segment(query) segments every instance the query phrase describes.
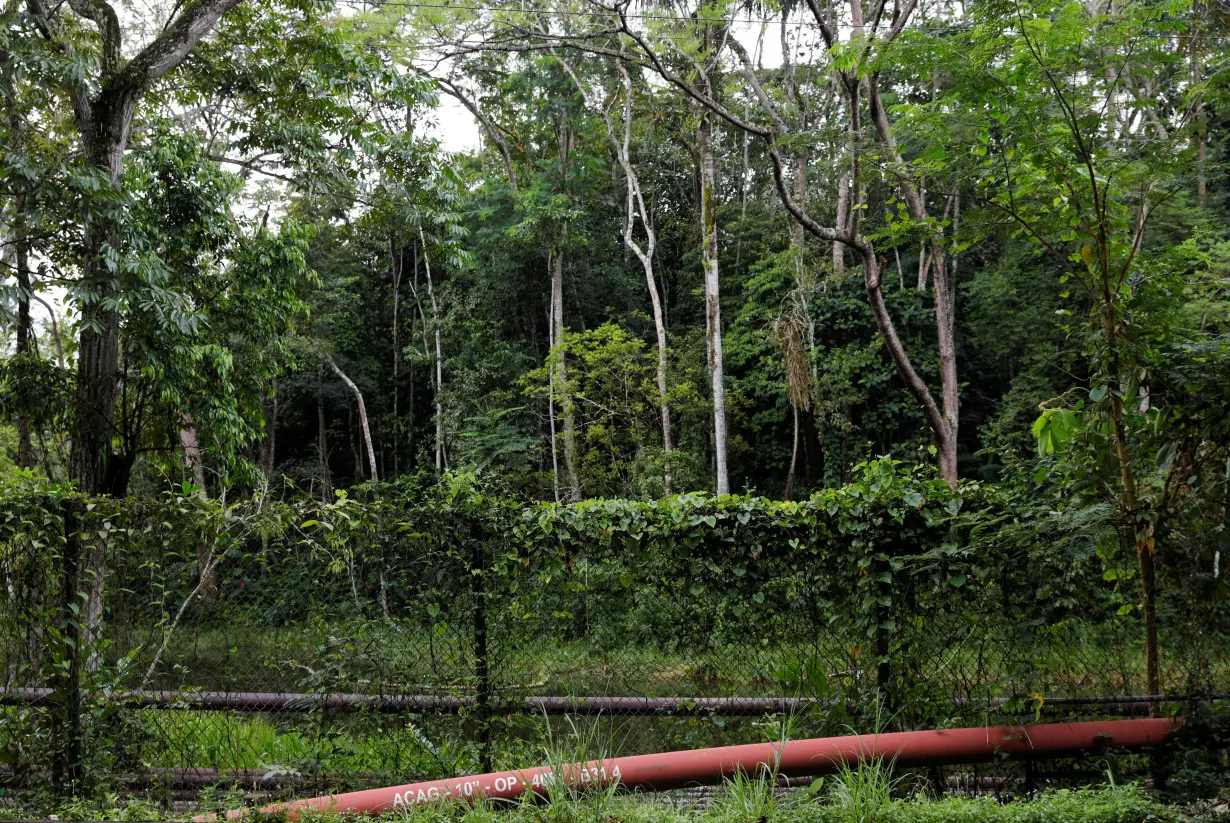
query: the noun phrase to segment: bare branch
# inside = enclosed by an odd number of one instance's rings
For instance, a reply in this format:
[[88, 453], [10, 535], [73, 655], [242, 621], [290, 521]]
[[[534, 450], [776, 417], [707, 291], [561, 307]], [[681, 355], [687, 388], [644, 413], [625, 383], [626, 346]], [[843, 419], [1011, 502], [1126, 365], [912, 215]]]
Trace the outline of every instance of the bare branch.
[[461, 103], [476, 119], [500, 152], [504, 161], [506, 173], [510, 188], [515, 190], [519, 187], [509, 147], [499, 127], [481, 111], [476, 102], [472, 101], [455, 83], [448, 79], [442, 78], [432, 78], [440, 89]]
[[779, 134], [784, 135], [788, 134], [789, 127], [768, 95], [756, 74], [750, 57], [744, 47], [738, 41], [731, 38], [728, 42], [729, 47], [740, 59], [742, 70], [742, 74], [754, 91], [761, 104], [762, 109], [768, 114], [773, 121]]

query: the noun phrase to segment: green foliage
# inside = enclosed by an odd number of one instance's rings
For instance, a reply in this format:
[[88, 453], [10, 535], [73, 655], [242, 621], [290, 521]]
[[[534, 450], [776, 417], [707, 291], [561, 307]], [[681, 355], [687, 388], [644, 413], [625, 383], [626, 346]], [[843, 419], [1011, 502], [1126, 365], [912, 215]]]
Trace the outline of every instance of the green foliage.
[[[134, 401], [124, 412], [139, 421], [145, 414], [142, 403], [153, 405], [162, 424], [145, 436], [165, 437], [165, 427], [193, 426], [224, 483], [253, 477], [243, 452], [264, 431], [263, 408], [269, 381], [294, 362], [287, 341], [295, 323], [306, 315], [307, 306], [297, 294], [314, 279], [304, 257], [311, 229], [289, 219], [272, 232], [266, 222], [239, 222], [228, 214], [239, 178], [222, 172], [205, 157], [201, 142], [155, 129], [149, 144], [136, 151], [129, 168], [128, 188], [133, 199], [130, 246], [132, 273], [138, 282], [125, 291], [130, 302], [124, 314], [125, 362], [133, 384]], [[140, 441], [142, 427], [133, 425], [125, 451], [133, 452], [149, 444]], [[212, 386], [211, 392], [200, 392], [202, 384]]]
[[[1077, 823], [1099, 821], [1110, 823], [1167, 823], [1180, 820], [1182, 815], [1176, 810], [1158, 805], [1143, 795], [1137, 787], [1127, 786], [1109, 789], [1057, 792], [1046, 794], [1035, 800], [1003, 804], [991, 798], [965, 799], [950, 798], [936, 801], [925, 800], [896, 802], [884, 806], [875, 820], [890, 823], [1014, 823]], [[838, 814], [820, 819], [838, 821], [854, 820]]]
[[901, 794], [900, 788], [906, 780], [905, 776], [893, 774], [893, 763], [882, 758], [861, 759], [853, 764], [839, 763], [837, 773], [829, 783], [829, 796], [831, 805], [837, 809], [842, 819], [855, 823], [879, 823], [889, 818], [895, 795]]
[[[488, 802], [435, 804], [409, 807], [378, 819], [408, 823], [593, 823], [614, 819], [635, 823], [757, 823], [854, 823], [847, 809], [819, 800], [780, 800], [768, 805], [745, 808], [729, 805], [733, 792], [728, 789], [717, 802], [703, 809], [684, 808], [647, 797], [620, 796], [600, 805], [583, 796], [550, 804], [523, 803], [510, 806], [496, 806]], [[961, 798], [894, 800], [884, 805], [876, 820], [893, 823], [1176, 823], [1186, 818], [1180, 809], [1157, 804], [1133, 785], [1045, 793], [1034, 799], [1003, 802], [993, 798]], [[157, 808], [113, 798], [99, 802], [76, 801], [61, 808], [60, 817], [87, 817], [97, 820], [156, 820], [164, 818]], [[313, 811], [300, 818], [309, 823], [337, 823], [343, 818], [331, 811]], [[279, 818], [265, 814], [253, 814], [251, 818], [259, 823], [278, 823]]]
[[[322, 691], [411, 683], [464, 694], [531, 682], [602, 689], [610, 649], [667, 672], [647, 693], [721, 691], [720, 663], [746, 657], [759, 689], [833, 699], [830, 727], [886, 699], [934, 726], [961, 714], [949, 699], [1010, 698], [1010, 711], [1034, 710], [1085, 675], [1081, 653], [1096, 648], [1122, 664], [1101, 690], [1137, 690], [1141, 612], [1156, 605], [1166, 653], [1184, 659], [1165, 683], [1197, 692], [1224, 678], [1230, 385], [1230, 242], [1226, 238], [1224, 19], [1186, 0], [1131, 0], [1104, 8], [1062, 0], [1002, 0], [928, 8], [893, 40], [884, 27], [901, 18], [863, 11], [876, 36], [819, 47], [805, 7], [713, 3], [636, 16], [670, 69], [693, 81], [707, 70], [727, 111], [761, 124], [770, 99], [790, 134], [775, 140], [787, 181], [762, 142], [715, 118], [719, 251], [733, 496], [709, 497], [714, 461], [695, 149], [699, 107], [632, 63], [631, 156], [647, 202], [632, 235], [657, 234], [653, 262], [665, 313], [673, 450], [663, 449], [645, 276], [623, 245], [625, 187], [600, 110], [618, 111], [624, 87], [609, 56], [637, 45], [573, 7], [427, 8], [280, 0], [239, 3], [137, 107], [118, 188], [83, 153], [68, 92], [97, 92], [101, 41], [90, 20], [52, 3], [47, 20], [11, 3], [0, 19], [0, 215], [6, 252], [0, 272], [0, 445], [15, 453], [17, 424], [33, 430], [37, 470], [4, 470], [0, 506], [6, 682], [43, 683], [80, 652], [103, 661], [84, 686], [97, 694], [260, 656], [285, 687]], [[932, 476], [929, 427], [869, 308], [857, 257], [810, 236], [796, 244], [773, 184], [807, 185], [799, 200], [822, 225], [835, 226], [841, 181], [855, 172], [857, 231], [883, 256], [881, 295], [921, 380], [936, 386], [940, 365], [931, 292], [913, 287], [937, 229], [955, 281], [962, 477], [955, 494]], [[115, 454], [118, 499], [84, 499], [64, 484], [79, 437], [74, 335], [99, 330], [115, 311], [120, 353], [105, 369], [118, 404], [101, 449]], [[209, 735], [248, 737], [279, 766], [311, 772], [331, 763], [380, 769], [396, 754], [354, 751], [361, 727], [317, 716], [324, 743], [260, 724], [199, 730], [204, 758], [229, 763]], [[80, 616], [58, 588], [66, 528], [108, 552], [103, 620], [90, 650], [66, 649]], [[159, 759], [148, 717], [92, 698], [84, 708], [93, 776]], [[792, 67], [752, 61], [764, 99], [702, 32], [745, 12], [779, 35]], [[62, 751], [46, 706], [0, 714], [0, 760], [22, 769]], [[428, 132], [441, 88], [479, 109], [483, 146], [451, 158]], [[551, 427], [566, 412], [576, 424], [583, 503], [551, 505]], [[835, 105], [834, 70], [877, 84], [902, 162], [889, 156], [879, 122], [853, 123]], [[492, 636], [553, 638], [547, 663], [517, 647], [479, 651], [475, 615], [485, 612]], [[31, 299], [37, 316], [30, 353], [7, 357], [17, 304]], [[82, 251], [97, 226], [115, 228], [104, 244], [106, 271], [82, 281]], [[565, 33], [605, 54], [525, 49], [532, 32]], [[551, 348], [546, 306], [560, 260], [565, 334]], [[31, 244], [33, 283], [19, 288], [9, 273], [20, 227]], [[745, 817], [779, 816], [759, 784], [741, 783]], [[804, 355], [786, 369], [773, 327], [791, 321]], [[859, 818], [932, 813], [884, 796]], [[371, 482], [358, 432], [370, 427], [382, 484]], [[332, 357], [364, 396], [369, 420], [326, 365]], [[473, 752], [441, 743], [435, 767], [463, 765]], [[904, 182], [916, 185], [932, 217], [910, 217]], [[206, 482], [185, 463], [185, 435], [196, 435]], [[1157, 558], [1157, 603], [1142, 593], [1146, 558]], [[952, 819], [993, 819], [990, 805], [951, 807]], [[484, 686], [475, 663], [490, 652], [505, 665]], [[437, 53], [453, 53], [446, 78], [430, 76]], [[553, 365], [564, 362], [569, 376], [548, 398]], [[1075, 815], [1056, 794], [1046, 814]], [[468, 728], [503, 722], [476, 710]], [[769, 645], [794, 655], [766, 663]]]
[[728, 821], [768, 820], [779, 815], [780, 803], [776, 795], [777, 774], [775, 768], [760, 769], [752, 776], [741, 770], [725, 780], [710, 814], [717, 820]]
[[[525, 375], [522, 380], [530, 397], [543, 398], [549, 391], [549, 376], [561, 357], [567, 361], [567, 385], [555, 387], [554, 403], [561, 410], [567, 397], [578, 430], [579, 470], [582, 487], [595, 496], [626, 494], [635, 482], [633, 475], [640, 463], [640, 476], [646, 475], [644, 451], [660, 444], [659, 399], [655, 382], [657, 358], [646, 343], [614, 323], [606, 323], [596, 329], [580, 333], [566, 332], [562, 343], [554, 348], [545, 365]], [[687, 384], [676, 380], [676, 389], [668, 398], [672, 402], [688, 389]]]
[[69, 409], [73, 383], [73, 374], [49, 361], [31, 354], [0, 360], [0, 419], [11, 421], [21, 414], [33, 427], [59, 429], [66, 425], [66, 414]]

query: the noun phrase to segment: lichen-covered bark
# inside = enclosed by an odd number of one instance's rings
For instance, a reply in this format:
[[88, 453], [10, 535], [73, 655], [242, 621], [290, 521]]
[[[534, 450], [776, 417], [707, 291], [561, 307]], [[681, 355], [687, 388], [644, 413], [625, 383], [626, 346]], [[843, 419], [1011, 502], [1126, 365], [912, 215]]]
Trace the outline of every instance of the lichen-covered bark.
[[712, 140], [712, 123], [708, 112], [702, 114], [701, 124], [698, 130], [698, 151], [700, 167], [700, 187], [702, 242], [702, 263], [704, 274], [708, 368], [711, 379], [714, 423], [713, 427], [717, 494], [728, 494], [730, 490], [727, 462], [727, 432], [720, 302], [720, 286], [716, 213], [716, 165]]

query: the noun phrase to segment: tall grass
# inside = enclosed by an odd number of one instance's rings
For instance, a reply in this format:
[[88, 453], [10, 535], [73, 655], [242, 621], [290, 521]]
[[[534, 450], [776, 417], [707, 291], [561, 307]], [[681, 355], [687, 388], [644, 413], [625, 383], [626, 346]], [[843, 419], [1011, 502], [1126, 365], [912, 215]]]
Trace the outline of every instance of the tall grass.
[[145, 760], [153, 767], [209, 768], [223, 770], [276, 768], [284, 772], [378, 772], [396, 770], [409, 774], [427, 774], [438, 768], [443, 754], [429, 750], [420, 733], [407, 719], [382, 719], [378, 728], [314, 723], [310, 715], [293, 724], [277, 724], [259, 716], [241, 715], [226, 712], [145, 710], [138, 713], [151, 733]]

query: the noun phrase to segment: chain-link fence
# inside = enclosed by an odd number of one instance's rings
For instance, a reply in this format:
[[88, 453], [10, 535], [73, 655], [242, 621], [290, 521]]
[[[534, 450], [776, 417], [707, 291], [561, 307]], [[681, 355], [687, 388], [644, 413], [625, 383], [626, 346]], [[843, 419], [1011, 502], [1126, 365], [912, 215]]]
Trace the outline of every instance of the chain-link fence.
[[[1195, 709], [1145, 695], [1143, 627], [1091, 554], [1071, 561], [1090, 569], [1047, 567], [1046, 551], [973, 552], [954, 511], [932, 517], [925, 504], [900, 516], [856, 509], [843, 519], [797, 506], [760, 529], [764, 501], [718, 507], [702, 498], [671, 509], [602, 502], [534, 511], [465, 490], [430, 497], [299, 507], [252, 502], [231, 509], [188, 492], [156, 501], [96, 502], [44, 494], [10, 495], [0, 548], [6, 594], [0, 617], [0, 782], [14, 790], [40, 786], [70, 792], [101, 783], [175, 799], [228, 787], [241, 792], [303, 793], [534, 764], [561, 747], [610, 755], [817, 735]], [[1163, 692], [1206, 699], [1230, 690], [1227, 614], [1217, 603], [1198, 602], [1178, 591], [1162, 604]], [[930, 774], [939, 790], [1013, 790], [1051, 775], [1044, 766]], [[801, 543], [819, 524], [831, 543]], [[871, 534], [851, 538], [850, 523], [871, 523]]]

